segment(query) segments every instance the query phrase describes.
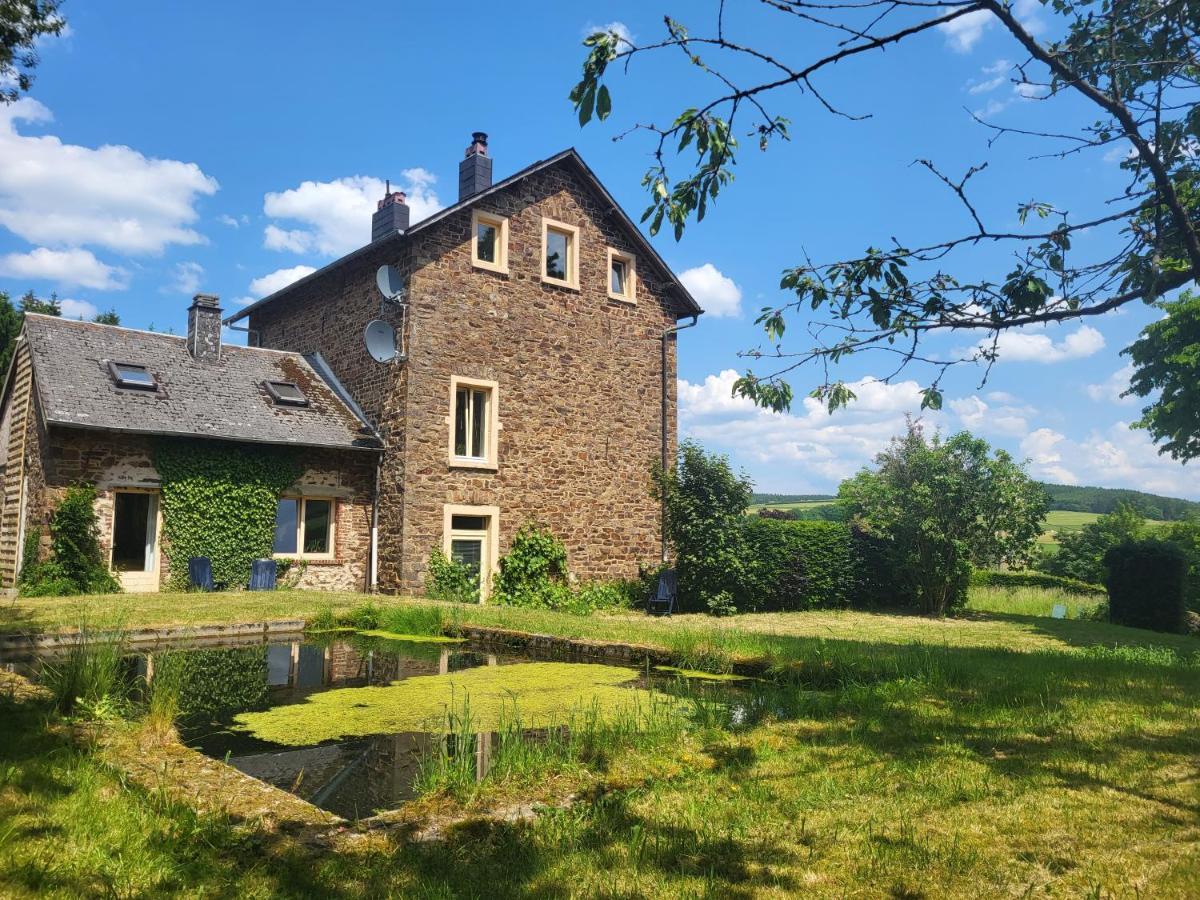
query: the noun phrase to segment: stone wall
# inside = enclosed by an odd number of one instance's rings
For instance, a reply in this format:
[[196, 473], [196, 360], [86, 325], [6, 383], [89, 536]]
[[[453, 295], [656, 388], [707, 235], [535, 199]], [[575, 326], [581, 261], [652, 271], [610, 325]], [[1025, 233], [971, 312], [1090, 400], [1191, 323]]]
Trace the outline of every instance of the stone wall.
[[[44, 462], [46, 488], [31, 505], [28, 526], [45, 529], [50, 514], [66, 489], [74, 484], [87, 483], [97, 487], [96, 508], [102, 548], [107, 555], [111, 548], [115, 491], [121, 488], [157, 489], [161, 484], [153, 462], [154, 437], [66, 428], [55, 428], [43, 436], [45, 452], [37, 457]], [[311, 561], [304, 565], [298, 587], [333, 590], [363, 590], [367, 587], [371, 513], [375, 463], [374, 454], [351, 451], [305, 450], [302, 457], [305, 469], [297, 484], [304, 495], [334, 497], [337, 501], [335, 516], [335, 560]], [[170, 575], [170, 549], [165, 545], [160, 564], [160, 585], [167, 585]]]
[[[586, 186], [572, 163], [562, 162], [481, 200], [478, 209], [509, 218], [508, 274], [473, 267], [470, 253], [471, 210], [462, 210], [406, 239], [388, 239], [250, 316], [262, 346], [323, 353], [346, 386], [380, 423], [386, 443], [380, 498], [380, 588], [395, 592], [420, 592], [430, 551], [441, 546], [446, 504], [498, 506], [501, 554], [523, 522], [542, 521], [565, 541], [572, 573], [584, 578], [630, 576], [660, 556], [659, 512], [649, 495], [649, 467], [660, 454], [661, 334], [682, 312], [668, 297], [666, 276], [644, 257], [638, 256], [636, 305], [608, 298], [608, 248], [637, 253], [637, 248], [609, 202]], [[448, 460], [451, 375], [498, 382], [500, 421], [498, 467], [494, 472], [453, 467]], [[386, 365], [372, 362], [361, 345], [362, 328], [381, 311], [374, 273], [384, 263], [396, 265], [408, 276], [410, 308], [406, 335], [407, 363]], [[579, 227], [580, 288], [573, 290], [545, 284], [541, 278], [542, 216]], [[669, 445], [675, 447], [675, 340], [668, 340]]]

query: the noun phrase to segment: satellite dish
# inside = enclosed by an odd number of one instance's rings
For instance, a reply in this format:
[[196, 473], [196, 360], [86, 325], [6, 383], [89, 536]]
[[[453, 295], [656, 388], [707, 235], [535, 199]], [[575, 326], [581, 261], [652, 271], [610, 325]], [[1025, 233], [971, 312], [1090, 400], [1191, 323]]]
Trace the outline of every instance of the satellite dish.
[[397, 356], [395, 329], [389, 324], [381, 320], [372, 320], [366, 327], [364, 335], [364, 341], [367, 351], [376, 362], [385, 363], [392, 361]]
[[398, 269], [391, 265], [384, 265], [377, 270], [377, 284], [378, 288], [385, 298], [390, 301], [400, 297], [404, 292], [402, 277]]

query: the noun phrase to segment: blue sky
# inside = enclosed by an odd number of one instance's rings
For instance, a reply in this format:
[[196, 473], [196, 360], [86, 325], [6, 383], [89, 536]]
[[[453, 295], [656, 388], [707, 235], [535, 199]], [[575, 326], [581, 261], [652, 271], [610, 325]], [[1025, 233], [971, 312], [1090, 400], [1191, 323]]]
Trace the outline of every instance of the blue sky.
[[[457, 163], [473, 129], [489, 131], [497, 178], [568, 146], [575, 146], [634, 218], [646, 204], [639, 182], [652, 149], [644, 135], [612, 140], [632, 122], [669, 119], [707, 87], [697, 72], [666, 57], [635, 62], [633, 79], [613, 78], [615, 112], [609, 122], [580, 130], [565, 95], [578, 76], [582, 36], [593, 26], [618, 23], [637, 39], [655, 38], [668, 11], [701, 31], [712, 19], [706, 3], [509, 4], [494, 18], [442, 3], [363, 3], [335, 16], [321, 3], [89, 4], [67, 0], [69, 32], [41, 47], [42, 63], [29, 98], [0, 111], [0, 290], [57, 292], [73, 315], [115, 306], [127, 326], [181, 329], [192, 292], [217, 293], [229, 311], [366, 242], [371, 208], [385, 178], [407, 190], [415, 219], [455, 200]], [[746, 468], [762, 491], [828, 491], [868, 460], [918, 407], [919, 368], [888, 386], [871, 380], [885, 372], [884, 359], [857, 359], [840, 374], [858, 384], [859, 403], [833, 416], [802, 400], [786, 415], [768, 414], [729, 397], [731, 380], [747, 363], [736, 354], [763, 342], [753, 320], [759, 307], [780, 302], [779, 272], [804, 256], [829, 261], [896, 238], [913, 243], [968, 229], [961, 208], [912, 162], [924, 156], [953, 174], [989, 159], [974, 199], [995, 225], [1016, 227], [1016, 202], [1036, 197], [1084, 215], [1123, 184], [1117, 158], [1100, 152], [1065, 163], [1027, 159], [1045, 148], [1006, 139], [991, 150], [968, 109], [1020, 127], [1077, 121], [1088, 112], [1068, 99], [1038, 103], [1035, 88], [1013, 84], [1014, 46], [984, 19], [971, 19], [950, 32], [930, 33], [883, 55], [843, 65], [818, 83], [829, 98], [865, 122], [833, 117], [799, 92], [778, 97], [775, 111], [792, 119], [793, 140], [763, 155], [746, 143], [734, 183], [703, 223], [691, 227], [680, 243], [663, 233], [655, 244], [711, 312], [680, 341], [681, 429]], [[1200, 483], [1183, 467], [1157, 455], [1144, 433], [1128, 430], [1139, 406], [1117, 396], [1129, 379], [1119, 352], [1156, 313], [1140, 307], [1118, 315], [1006, 337], [1005, 356], [982, 387], [982, 370], [964, 367], [946, 380], [947, 407], [925, 421], [948, 432], [966, 427], [1030, 462], [1032, 472], [1049, 480], [1136, 488], [1200, 498]], [[823, 44], [789, 30], [757, 11], [733, 10], [725, 24], [741, 38], [797, 59], [819, 53]], [[987, 248], [961, 260], [968, 275], [1005, 273], [1004, 252]], [[971, 336], [949, 336], [936, 345], [944, 351], [970, 346]], [[816, 377], [800, 371], [792, 380], [801, 397]], [[1027, 19], [1041, 16], [1033, 0], [1024, 0]], [[792, 321], [798, 347], [804, 321]]]

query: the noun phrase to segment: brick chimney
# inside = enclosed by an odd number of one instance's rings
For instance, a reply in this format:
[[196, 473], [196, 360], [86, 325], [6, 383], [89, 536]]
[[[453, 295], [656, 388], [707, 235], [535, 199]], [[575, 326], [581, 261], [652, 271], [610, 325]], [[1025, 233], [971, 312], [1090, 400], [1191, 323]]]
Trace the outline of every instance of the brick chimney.
[[406, 197], [405, 193], [400, 191], [392, 192], [388, 181], [386, 194], [377, 204], [377, 209], [372, 218], [372, 235], [371, 240], [375, 241], [394, 233], [407, 230], [410, 223], [410, 211], [405, 201]]
[[187, 348], [192, 357], [198, 360], [215, 362], [221, 359], [222, 347], [221, 332], [222, 326], [221, 309], [219, 305], [219, 299], [216, 295], [196, 294], [188, 311]]
[[492, 160], [488, 155], [488, 135], [482, 132], [475, 132], [472, 136], [472, 144], [467, 148], [465, 158], [459, 164], [459, 201], [464, 200], [492, 186]]

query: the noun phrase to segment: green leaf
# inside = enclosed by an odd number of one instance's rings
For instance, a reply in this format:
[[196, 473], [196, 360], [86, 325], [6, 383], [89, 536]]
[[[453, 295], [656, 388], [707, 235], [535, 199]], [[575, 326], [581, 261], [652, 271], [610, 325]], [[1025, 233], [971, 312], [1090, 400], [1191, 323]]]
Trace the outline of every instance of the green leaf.
[[612, 107], [610, 94], [606, 85], [601, 85], [597, 94], [596, 107], [596, 113], [599, 119], [603, 121], [609, 116]]

